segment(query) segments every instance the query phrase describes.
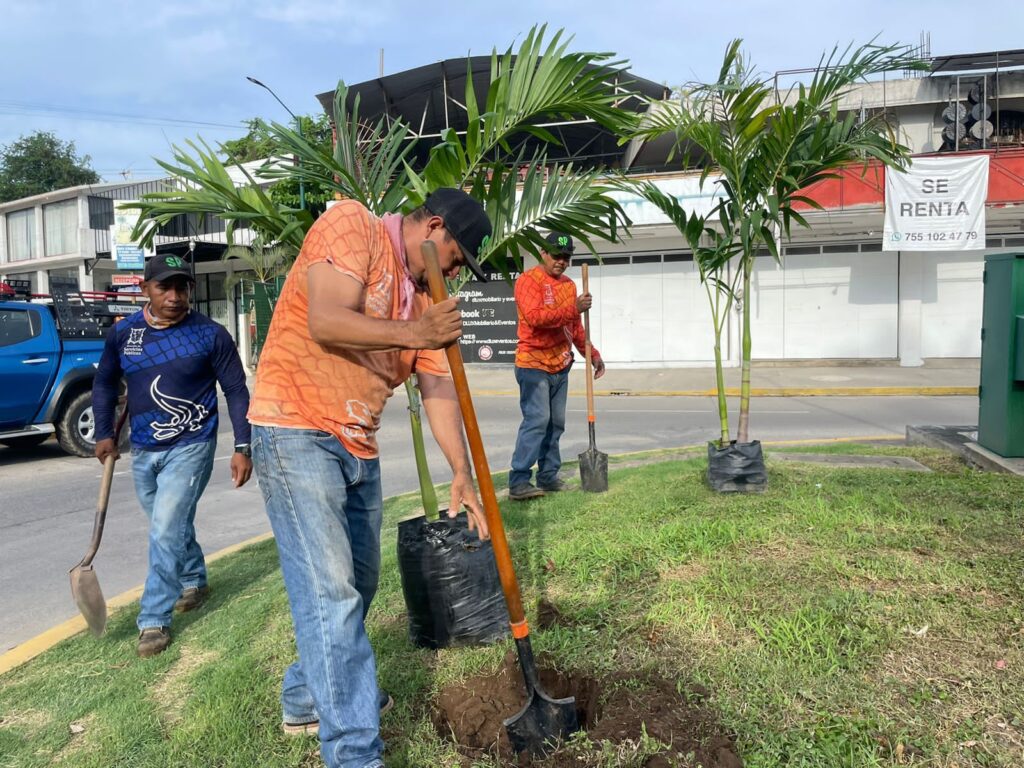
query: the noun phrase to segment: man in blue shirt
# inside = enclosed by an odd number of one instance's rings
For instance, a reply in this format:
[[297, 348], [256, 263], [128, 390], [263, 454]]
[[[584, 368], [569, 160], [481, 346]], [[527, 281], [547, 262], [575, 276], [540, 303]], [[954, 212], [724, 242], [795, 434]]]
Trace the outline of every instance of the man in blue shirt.
[[243, 486], [251, 476], [250, 427], [246, 417], [249, 395], [241, 362], [230, 335], [222, 326], [188, 307], [194, 279], [189, 264], [177, 256], [160, 253], [147, 262], [141, 291], [150, 301], [142, 310], [120, 321], [110, 330], [94, 381], [93, 404], [96, 427], [96, 456], [102, 464], [109, 454], [119, 455], [114, 438], [114, 415], [119, 380], [123, 375], [127, 383], [127, 405], [131, 418], [132, 468], [138, 499], [150, 521], [149, 567], [137, 623], [140, 633], [137, 651], [143, 658], [163, 652], [169, 644], [172, 610], [186, 611], [200, 606], [208, 592], [205, 560], [195, 535], [194, 521], [197, 503], [212, 473], [218, 425], [217, 382], [226, 396], [236, 445], [229, 467], [235, 487]]

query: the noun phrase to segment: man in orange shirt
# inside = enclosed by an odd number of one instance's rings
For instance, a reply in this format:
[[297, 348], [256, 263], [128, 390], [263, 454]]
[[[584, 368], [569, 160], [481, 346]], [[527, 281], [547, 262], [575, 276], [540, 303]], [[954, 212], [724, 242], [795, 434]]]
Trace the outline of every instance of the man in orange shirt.
[[[520, 388], [520, 404], [523, 420], [518, 433], [509, 480], [509, 499], [525, 500], [564, 490], [566, 484], [557, 477], [561, 462], [558, 442], [564, 431], [569, 372], [573, 361], [572, 345], [585, 355], [585, 332], [580, 315], [592, 306], [592, 295], [587, 293], [577, 297], [575, 283], [564, 274], [570, 264], [574, 248], [572, 237], [563, 233], [551, 233], [546, 238], [548, 248], [541, 251], [541, 264], [525, 272], [517, 279], [514, 290], [518, 315], [518, 342], [515, 360], [515, 375]], [[604, 374], [605, 366], [598, 351], [592, 347], [595, 380]], [[537, 463], [537, 486], [530, 484], [532, 467]]]
[[461, 336], [461, 317], [454, 297], [434, 306], [428, 298], [421, 243], [434, 241], [443, 273], [453, 278], [465, 264], [481, 279], [486, 279], [476, 259], [492, 231], [482, 206], [459, 189], [439, 189], [411, 214], [376, 217], [355, 201], [340, 202], [324, 213], [310, 230], [283, 287], [259, 362], [250, 412], [253, 460], [277, 544], [294, 623], [299, 660], [285, 672], [282, 697], [285, 733], [319, 733], [322, 757], [328, 768], [382, 768], [383, 744], [379, 735], [379, 715], [393, 702], [377, 685], [374, 656], [363, 623], [379, 579], [382, 500], [376, 433], [386, 399], [415, 371], [432, 432], [453, 470], [449, 514], [454, 516], [463, 505], [468, 509], [470, 528], [486, 539], [489, 530], [473, 483], [454, 386], [442, 350]]

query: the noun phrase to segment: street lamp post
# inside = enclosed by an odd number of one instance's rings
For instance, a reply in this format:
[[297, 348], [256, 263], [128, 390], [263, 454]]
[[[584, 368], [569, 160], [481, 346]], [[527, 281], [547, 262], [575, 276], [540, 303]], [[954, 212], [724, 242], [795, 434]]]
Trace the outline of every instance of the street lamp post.
[[[301, 121], [284, 103], [270, 87], [257, 79], [247, 75], [246, 79], [252, 83], [267, 90], [289, 114], [295, 121], [300, 138], [303, 137], [303, 133]], [[299, 185], [300, 209], [305, 210], [305, 205], [304, 182], [300, 176]], [[301, 158], [297, 161], [301, 166]]]

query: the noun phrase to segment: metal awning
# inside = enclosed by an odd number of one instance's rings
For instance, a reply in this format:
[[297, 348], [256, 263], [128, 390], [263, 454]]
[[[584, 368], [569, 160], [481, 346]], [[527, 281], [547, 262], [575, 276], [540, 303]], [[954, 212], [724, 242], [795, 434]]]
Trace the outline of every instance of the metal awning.
[[935, 73], [953, 73], [967, 71], [1004, 69], [1019, 67], [1024, 67], [1024, 49], [1010, 50], [969, 54], [962, 54], [934, 57], [931, 62], [930, 72]]
[[[467, 79], [471, 76], [480, 111], [485, 111], [487, 93], [491, 79], [491, 56], [475, 56], [470, 58], [449, 59], [349, 86], [348, 103], [350, 110], [358, 95], [360, 121], [375, 123], [383, 116], [402, 120], [410, 127], [414, 136], [426, 139], [437, 138], [447, 128], [462, 132], [469, 126], [464, 105]], [[615, 165], [624, 152], [611, 132], [587, 119], [571, 116], [554, 116], [542, 123], [562, 141], [563, 149], [554, 154], [579, 161], [583, 165]], [[640, 112], [646, 109], [648, 102], [667, 98], [670, 91], [666, 86], [636, 76], [625, 70], [607, 69], [607, 79], [623, 91], [622, 107]], [[316, 96], [326, 112], [333, 116], [334, 91], [327, 91]], [[428, 140], [418, 146], [419, 162], [425, 161], [429, 145], [435, 143]], [[532, 140], [525, 136], [524, 144]]]

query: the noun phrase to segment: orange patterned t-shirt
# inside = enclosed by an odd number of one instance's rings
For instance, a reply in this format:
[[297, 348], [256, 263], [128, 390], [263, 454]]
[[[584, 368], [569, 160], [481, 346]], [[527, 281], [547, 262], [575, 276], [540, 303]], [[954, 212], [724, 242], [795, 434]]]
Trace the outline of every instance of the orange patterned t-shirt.
[[[273, 314], [267, 340], [260, 356], [248, 419], [258, 425], [322, 430], [336, 436], [351, 454], [361, 458], [376, 458], [378, 450], [375, 436], [386, 400], [413, 371], [450, 376], [443, 350], [389, 350], [368, 352], [339, 347], [327, 348], [312, 340], [308, 327], [307, 272], [312, 265], [326, 263], [365, 286], [361, 310], [367, 317], [394, 320], [399, 318], [400, 296], [398, 285], [405, 273], [383, 223], [355, 201], [343, 201], [331, 207], [314, 223], [285, 282]], [[431, 302], [427, 294], [416, 291], [410, 320], [420, 317]]]
[[[572, 345], [585, 357], [585, 331], [581, 316], [576, 307], [576, 287], [574, 282], [564, 275], [557, 278], [550, 276], [540, 265], [523, 273], [516, 281], [514, 290], [518, 319], [517, 331], [518, 339], [515, 361], [517, 367], [543, 370], [549, 373], [559, 373], [572, 363]], [[600, 353], [592, 346], [592, 358], [596, 361], [600, 360]]]

